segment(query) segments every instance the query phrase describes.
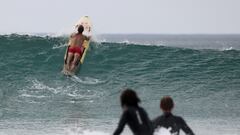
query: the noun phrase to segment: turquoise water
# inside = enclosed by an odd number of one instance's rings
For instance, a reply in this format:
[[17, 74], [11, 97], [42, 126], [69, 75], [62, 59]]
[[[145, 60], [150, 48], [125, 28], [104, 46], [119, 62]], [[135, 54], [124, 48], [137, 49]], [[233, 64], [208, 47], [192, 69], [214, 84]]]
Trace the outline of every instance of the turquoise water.
[[[16, 35], [0, 35], [0, 102], [0, 135], [18, 135], [23, 134], [30, 135], [95, 134], [111, 134], [114, 130], [117, 124], [121, 111], [119, 100], [119, 95], [124, 88], [131, 88], [136, 90], [142, 100], [142, 105], [147, 111], [151, 119], [161, 114], [159, 107], [159, 101], [162, 96], [169, 95], [173, 97], [176, 106], [174, 110], [175, 114], [183, 116], [195, 133], [201, 135], [211, 135], [215, 134], [226, 135], [237, 135], [240, 131], [240, 41], [240, 35], [100, 35], [95, 38], [95, 42], [91, 42], [91, 46], [84, 63], [79, 74], [73, 77], [66, 77], [61, 73], [63, 62], [63, 57], [66, 49], [67, 37]], [[124, 134], [130, 134], [128, 127]]]

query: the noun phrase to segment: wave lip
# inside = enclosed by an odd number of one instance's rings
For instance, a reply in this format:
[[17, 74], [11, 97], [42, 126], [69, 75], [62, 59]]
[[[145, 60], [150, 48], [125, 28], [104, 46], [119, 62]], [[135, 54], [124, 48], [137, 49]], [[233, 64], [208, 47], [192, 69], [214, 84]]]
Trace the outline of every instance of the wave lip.
[[220, 50], [223, 48], [229, 48], [229, 45], [230, 46], [237, 50], [240, 50], [240, 35], [164, 35], [158, 34], [160, 35], [154, 34], [112, 34], [114, 35], [108, 34], [105, 34], [101, 35], [97, 35], [95, 40], [99, 42], [118, 43], [130, 44], [139, 45], [162, 46], [175, 47], [185, 48], [196, 49], [209, 49]]

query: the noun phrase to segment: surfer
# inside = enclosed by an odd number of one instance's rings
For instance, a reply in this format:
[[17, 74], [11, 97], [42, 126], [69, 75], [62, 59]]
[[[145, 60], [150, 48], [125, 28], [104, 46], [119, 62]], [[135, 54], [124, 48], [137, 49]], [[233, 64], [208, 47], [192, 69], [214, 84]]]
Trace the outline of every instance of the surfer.
[[158, 117], [152, 121], [153, 125], [153, 128], [156, 129], [160, 127], [163, 127], [167, 129], [171, 128], [170, 130], [171, 134], [178, 135], [181, 128], [187, 135], [194, 135], [193, 131], [191, 130], [184, 120], [184, 119], [178, 116], [173, 115], [171, 112], [174, 106], [174, 103], [171, 97], [167, 96], [166, 96], [162, 98], [160, 104], [160, 108], [162, 109], [163, 113], [164, 114]]
[[127, 90], [124, 90], [120, 97], [121, 102], [121, 106], [123, 110], [123, 111], [122, 115], [118, 124], [118, 126], [113, 135], [119, 135], [123, 130], [126, 124], [128, 124], [130, 128], [134, 135], [152, 135], [152, 126], [148, 116], [145, 110], [137, 104], [141, 101], [140, 100], [137, 96], [137, 95], [134, 90], [129, 89], [125, 89]]
[[84, 28], [81, 24], [78, 28], [78, 32], [71, 35], [69, 41], [68, 46], [69, 46], [68, 50], [67, 63], [67, 68], [69, 71], [73, 71], [78, 64], [81, 57], [83, 53], [84, 48], [83, 46], [84, 40], [88, 40], [91, 38], [89, 37], [88, 37], [82, 34], [83, 30], [84, 32]]

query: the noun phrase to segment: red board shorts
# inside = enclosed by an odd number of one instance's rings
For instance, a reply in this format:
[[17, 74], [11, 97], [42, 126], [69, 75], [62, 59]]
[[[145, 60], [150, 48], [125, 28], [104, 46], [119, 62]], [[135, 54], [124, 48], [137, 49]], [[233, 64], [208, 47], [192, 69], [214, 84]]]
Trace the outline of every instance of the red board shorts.
[[71, 53], [75, 54], [76, 53], [77, 53], [81, 56], [83, 52], [83, 47], [75, 46], [73, 47], [69, 47], [69, 48], [68, 52]]

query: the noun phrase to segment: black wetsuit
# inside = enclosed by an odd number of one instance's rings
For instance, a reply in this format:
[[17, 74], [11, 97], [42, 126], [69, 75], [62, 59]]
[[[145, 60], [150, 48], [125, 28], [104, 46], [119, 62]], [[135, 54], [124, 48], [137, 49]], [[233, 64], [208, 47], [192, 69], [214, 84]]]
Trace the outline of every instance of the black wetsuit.
[[154, 130], [155, 129], [159, 127], [163, 127], [169, 129], [167, 128], [171, 128], [170, 132], [172, 133], [176, 133], [174, 134], [179, 135], [180, 128], [181, 129], [188, 135], [194, 135], [193, 131], [190, 129], [186, 123], [181, 117], [175, 116], [173, 114], [169, 113], [164, 113], [164, 114], [158, 117], [152, 121], [153, 125]]
[[113, 135], [119, 135], [123, 130], [125, 125], [128, 124], [128, 125], [133, 133], [135, 135], [152, 135], [152, 128], [151, 121], [150, 121], [148, 116], [146, 112], [143, 108], [139, 107], [127, 107], [124, 111], [119, 122], [118, 126]]

